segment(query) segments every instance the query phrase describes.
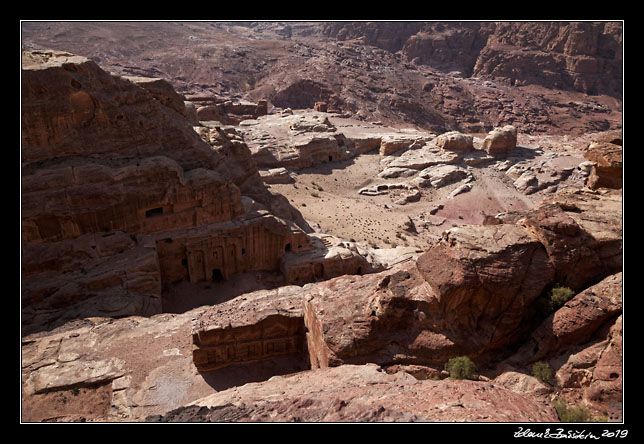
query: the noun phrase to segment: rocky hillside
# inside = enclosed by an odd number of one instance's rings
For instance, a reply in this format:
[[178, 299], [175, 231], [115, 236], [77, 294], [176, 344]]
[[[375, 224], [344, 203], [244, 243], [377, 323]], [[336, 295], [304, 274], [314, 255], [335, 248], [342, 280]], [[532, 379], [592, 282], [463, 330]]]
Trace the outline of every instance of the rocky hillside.
[[[233, 130], [207, 129], [209, 144], [203, 140], [188, 121], [183, 100], [164, 80], [113, 76], [89, 59], [62, 52], [24, 52], [23, 57], [22, 86], [22, 288], [23, 330], [50, 328], [75, 317], [149, 315], [162, 312], [162, 291], [174, 282], [218, 279], [248, 270], [277, 270], [286, 245], [294, 245], [294, 250], [309, 248], [306, 232], [311, 230], [296, 210], [266, 188], [246, 146]], [[202, 257], [207, 249], [211, 258]]]
[[622, 94], [622, 46], [623, 32], [620, 22], [544, 22], [540, 23], [522, 22], [405, 22], [375, 23], [328, 23], [323, 25], [323, 33], [338, 40], [362, 39], [365, 43], [394, 53], [398, 52], [409, 61], [417, 65], [427, 65], [443, 71], [458, 71], [461, 76], [500, 80], [516, 85], [538, 84], [549, 88], [579, 91], [594, 95], [605, 94], [620, 99]]
[[116, 73], [165, 78], [187, 97], [216, 96], [233, 100], [268, 101], [270, 107], [311, 108], [317, 100], [327, 102], [331, 110], [347, 112], [365, 119], [435, 130], [457, 129], [482, 132], [508, 123], [527, 133], [548, 132], [579, 134], [621, 127], [622, 73], [622, 23], [601, 22], [559, 23], [431, 22], [252, 22], [185, 22], [115, 22], [106, 26], [98, 22], [24, 22], [22, 26], [24, 47], [61, 49], [85, 56]]

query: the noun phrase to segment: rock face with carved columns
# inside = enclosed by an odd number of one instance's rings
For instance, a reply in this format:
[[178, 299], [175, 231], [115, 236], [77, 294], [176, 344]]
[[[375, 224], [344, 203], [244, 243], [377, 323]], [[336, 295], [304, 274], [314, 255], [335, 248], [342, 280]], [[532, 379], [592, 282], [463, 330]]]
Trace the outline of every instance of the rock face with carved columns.
[[248, 270], [279, 270], [281, 257], [286, 251], [310, 248], [306, 234], [310, 229], [296, 210], [268, 192], [252, 160], [250, 150], [233, 131], [214, 128], [207, 144], [186, 119], [185, 103], [167, 82], [157, 79], [113, 76], [88, 59], [60, 51], [23, 52], [22, 91], [22, 178], [23, 328], [27, 330], [52, 326], [77, 317], [107, 315], [111, 316], [146, 315], [162, 312], [162, 288], [181, 279], [193, 282], [217, 280]]

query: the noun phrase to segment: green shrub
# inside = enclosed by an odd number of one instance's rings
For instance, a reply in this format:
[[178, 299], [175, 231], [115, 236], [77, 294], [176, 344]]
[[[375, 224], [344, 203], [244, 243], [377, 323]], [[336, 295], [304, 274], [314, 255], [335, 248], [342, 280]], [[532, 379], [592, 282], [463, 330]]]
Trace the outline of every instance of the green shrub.
[[575, 295], [575, 292], [570, 288], [557, 284], [545, 294], [539, 298], [537, 302], [538, 314], [541, 318], [545, 318], [560, 308]]
[[565, 401], [558, 399], [553, 401], [553, 404], [561, 422], [589, 422], [590, 418], [591, 418], [589, 410], [585, 407], [579, 406], [568, 407]]
[[534, 377], [542, 383], [551, 384], [553, 374], [552, 370], [548, 364], [544, 362], [540, 361], [534, 364], [532, 368], [532, 373]]
[[450, 378], [455, 379], [470, 379], [473, 377], [475, 369], [475, 364], [466, 356], [462, 356], [449, 359], [445, 366], [445, 370], [450, 374]]
[[575, 292], [571, 289], [567, 287], [556, 285], [550, 292], [550, 300], [554, 311], [562, 306], [575, 295]]

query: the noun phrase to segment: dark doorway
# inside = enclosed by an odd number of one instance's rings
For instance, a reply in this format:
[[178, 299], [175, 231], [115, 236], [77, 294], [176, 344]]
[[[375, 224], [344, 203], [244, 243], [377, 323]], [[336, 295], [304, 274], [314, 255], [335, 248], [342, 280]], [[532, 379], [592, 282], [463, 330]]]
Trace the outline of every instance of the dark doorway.
[[319, 263], [317, 263], [313, 265], [313, 271], [314, 277], [317, 281], [317, 279], [322, 279], [324, 276], [324, 268], [323, 264]]
[[146, 218], [149, 218], [158, 216], [163, 214], [163, 208], [161, 207], [157, 208], [155, 208], [147, 210], [145, 213]]
[[212, 282], [222, 282], [224, 279], [223, 275], [220, 269], [213, 269], [212, 272]]
[[291, 243], [287, 243], [285, 247], [285, 252], [290, 252], [291, 250]]

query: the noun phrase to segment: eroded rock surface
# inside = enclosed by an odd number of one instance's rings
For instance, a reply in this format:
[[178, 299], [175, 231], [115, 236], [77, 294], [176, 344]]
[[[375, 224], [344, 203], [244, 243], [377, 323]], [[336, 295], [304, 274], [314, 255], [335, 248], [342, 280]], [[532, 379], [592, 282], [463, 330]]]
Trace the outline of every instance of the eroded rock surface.
[[194, 406], [190, 406], [148, 419], [163, 422], [181, 421], [218, 422], [240, 421], [317, 422], [454, 422], [527, 421], [556, 421], [556, 414], [552, 407], [535, 398], [517, 395], [498, 385], [471, 381], [421, 381], [405, 373], [387, 374], [373, 364], [359, 366], [347, 365], [272, 378], [264, 383], [247, 385], [221, 392], [197, 401]]
[[163, 290], [177, 282], [218, 282], [238, 273], [256, 270], [280, 272], [280, 258], [287, 252], [311, 249], [307, 234], [312, 229], [283, 197], [270, 192], [262, 181], [248, 147], [234, 129], [215, 124], [194, 128], [186, 118], [185, 104], [165, 81], [111, 75], [88, 59], [60, 51], [23, 52], [22, 93], [22, 173], [23, 329], [32, 331], [62, 324], [69, 319], [90, 316], [149, 315], [162, 312]]
[[601, 187], [619, 189], [622, 187], [622, 171], [623, 167], [622, 158], [622, 147], [621, 132], [613, 132], [605, 135], [589, 145], [583, 157], [594, 163], [587, 183], [591, 189], [596, 189]]
[[[447, 230], [442, 241], [420, 256], [416, 263], [404, 264], [382, 275], [334, 279], [311, 290], [304, 301], [304, 314], [309, 333], [309, 349], [313, 368], [368, 361], [381, 364], [404, 363], [440, 366], [451, 356], [466, 354], [484, 361], [503, 351], [527, 331], [535, 302], [545, 290], [557, 283], [581, 289], [593, 284], [600, 278], [621, 270], [621, 229], [610, 218], [620, 219], [618, 208], [609, 218], [593, 226], [583, 223], [584, 218], [591, 219], [586, 199], [606, 200], [608, 206], [617, 195], [598, 196], [584, 192], [564, 194], [555, 208], [547, 204], [514, 219], [515, 223], [476, 226], [470, 225]], [[603, 214], [604, 204], [598, 204], [594, 211]], [[337, 287], [346, 288], [346, 293], [337, 291]]]

